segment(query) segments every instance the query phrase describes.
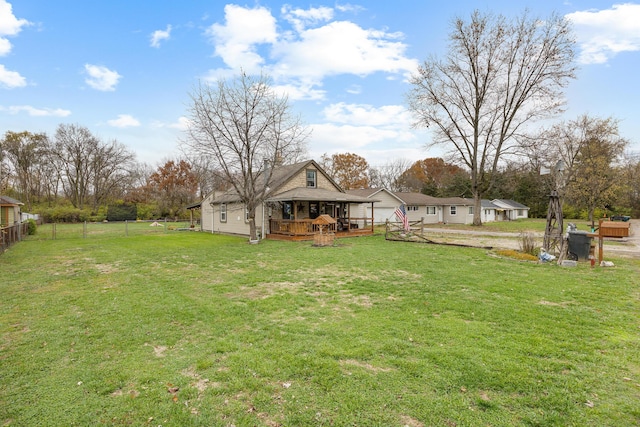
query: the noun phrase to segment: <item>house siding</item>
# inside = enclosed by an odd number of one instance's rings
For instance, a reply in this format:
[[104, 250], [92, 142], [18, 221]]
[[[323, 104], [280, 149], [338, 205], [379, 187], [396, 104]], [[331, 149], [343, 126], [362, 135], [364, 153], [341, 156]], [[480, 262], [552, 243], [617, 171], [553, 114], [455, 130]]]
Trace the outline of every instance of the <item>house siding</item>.
[[0, 206], [0, 226], [11, 226], [19, 222], [20, 210], [19, 206], [8, 205]]
[[[375, 203], [373, 209], [373, 216], [371, 210], [371, 205], [360, 205], [361, 213], [357, 216], [364, 217], [373, 217], [376, 224], [384, 224], [387, 220], [392, 221], [396, 221], [396, 218], [394, 214], [395, 209], [400, 205], [398, 199], [387, 191], [383, 190], [378, 192], [371, 196], [372, 198], [381, 201]], [[353, 206], [352, 211], [353, 213]]]
[[[201, 210], [201, 221], [203, 231], [231, 234], [249, 235], [249, 223], [245, 219], [245, 205], [238, 203], [227, 203], [227, 218], [226, 222], [220, 222], [220, 204], [216, 203], [212, 208], [211, 202], [225, 193], [221, 192], [216, 192], [209, 195], [202, 201]], [[324, 173], [312, 164], [307, 167], [303, 168], [299, 171], [283, 184], [274, 190], [271, 197], [293, 189], [307, 186], [307, 178], [306, 174], [307, 170], [316, 170], [316, 188], [325, 189], [335, 191], [341, 191], [331, 180], [326, 177]], [[268, 217], [268, 212], [263, 216], [263, 206], [261, 205], [256, 208], [255, 224], [260, 233], [263, 227], [263, 218], [267, 223], [265, 231], [267, 231], [269, 218], [282, 219], [282, 213], [281, 209], [271, 208], [272, 217]], [[299, 204], [296, 214], [296, 218], [302, 218], [309, 217], [308, 206], [305, 204]]]
[[306, 175], [306, 170], [316, 170], [316, 188], [319, 188], [331, 190], [340, 191], [323, 173], [311, 165], [310, 166], [302, 170], [283, 185], [278, 190], [274, 195], [282, 193], [293, 189], [307, 186]]
[[[424, 223], [429, 224], [435, 224], [440, 222], [440, 214], [442, 210], [441, 206], [431, 205], [429, 206], [423, 206], [421, 207], [421, 211], [423, 214], [422, 218], [423, 218]], [[430, 207], [435, 209], [435, 213], [433, 214], [428, 213], [428, 208]]]
[[[249, 235], [249, 222], [245, 220], [245, 205], [240, 203], [232, 203], [226, 204], [226, 221], [222, 222], [220, 218], [221, 204], [210, 206], [211, 196], [203, 201], [201, 209], [201, 218], [202, 230], [208, 232], [245, 235]], [[256, 216], [255, 220], [256, 226], [261, 231], [262, 223], [262, 206], [260, 205], [256, 210]]]

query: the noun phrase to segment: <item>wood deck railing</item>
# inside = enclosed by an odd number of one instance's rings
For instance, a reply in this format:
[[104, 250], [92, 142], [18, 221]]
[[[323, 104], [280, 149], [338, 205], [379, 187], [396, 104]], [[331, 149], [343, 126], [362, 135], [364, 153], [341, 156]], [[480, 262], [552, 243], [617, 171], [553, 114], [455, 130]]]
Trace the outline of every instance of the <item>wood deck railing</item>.
[[[291, 220], [279, 219], [269, 219], [269, 234], [293, 236], [311, 236], [319, 231], [318, 225], [314, 225], [312, 219]], [[328, 225], [328, 232], [341, 232], [346, 233], [359, 231], [360, 233], [368, 228], [372, 230], [373, 218], [352, 218], [347, 219], [338, 219], [336, 224], [332, 224]], [[345, 226], [349, 223], [350, 227]]]
[[28, 229], [28, 222], [23, 223], [5, 227], [0, 227], [0, 253], [1, 253], [13, 244], [20, 241], [27, 235]]

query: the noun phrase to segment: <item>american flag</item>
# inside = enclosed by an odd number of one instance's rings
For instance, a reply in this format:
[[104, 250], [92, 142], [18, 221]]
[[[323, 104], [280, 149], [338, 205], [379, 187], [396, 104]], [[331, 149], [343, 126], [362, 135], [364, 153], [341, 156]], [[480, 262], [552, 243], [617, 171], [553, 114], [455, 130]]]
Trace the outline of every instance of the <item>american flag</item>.
[[398, 219], [402, 222], [404, 230], [409, 231], [410, 230], [408, 218], [406, 214], [406, 213], [404, 205], [400, 205], [399, 207], [395, 209], [395, 214]]

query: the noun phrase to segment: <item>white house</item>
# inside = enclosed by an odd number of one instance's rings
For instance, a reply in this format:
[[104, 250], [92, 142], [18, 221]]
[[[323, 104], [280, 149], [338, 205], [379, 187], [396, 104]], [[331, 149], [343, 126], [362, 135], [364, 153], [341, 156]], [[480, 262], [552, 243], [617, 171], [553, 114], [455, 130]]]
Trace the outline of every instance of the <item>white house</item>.
[[[336, 182], [313, 160], [274, 167], [271, 180], [268, 184], [265, 200], [256, 210], [255, 223], [261, 237], [271, 238], [301, 240], [312, 238], [316, 231], [313, 220], [326, 213], [336, 220], [335, 231], [343, 234], [373, 234], [373, 204], [379, 200], [375, 198], [366, 198], [344, 192]], [[187, 207], [191, 209], [201, 209], [201, 230], [219, 233], [246, 235], [250, 235], [248, 211], [234, 190], [213, 192], [200, 202]], [[368, 203], [372, 208], [366, 211], [359, 206]], [[371, 215], [361, 213], [370, 211]]]
[[513, 200], [507, 199], [494, 199], [490, 201], [496, 206], [496, 221], [524, 219], [528, 218], [528, 213], [530, 208], [520, 203]]
[[348, 193], [362, 197], [379, 199], [371, 207], [367, 206], [366, 211], [375, 210], [375, 223], [383, 223], [387, 220], [396, 221], [394, 210], [404, 204], [408, 221], [423, 221], [428, 224], [441, 223], [459, 223], [464, 224], [471, 223], [473, 219], [473, 204], [462, 198], [457, 197], [445, 198], [440, 198], [413, 192], [392, 192], [386, 189], [364, 189], [360, 190], [347, 190]]

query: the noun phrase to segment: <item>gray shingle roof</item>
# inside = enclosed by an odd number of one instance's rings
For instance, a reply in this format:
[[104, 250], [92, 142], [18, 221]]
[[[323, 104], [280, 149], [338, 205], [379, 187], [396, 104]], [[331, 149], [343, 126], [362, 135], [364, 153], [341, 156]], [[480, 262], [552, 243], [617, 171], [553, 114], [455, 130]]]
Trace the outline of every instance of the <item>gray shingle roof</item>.
[[8, 196], [0, 196], [0, 204], [11, 205], [23, 205], [25, 204], [21, 202]]

